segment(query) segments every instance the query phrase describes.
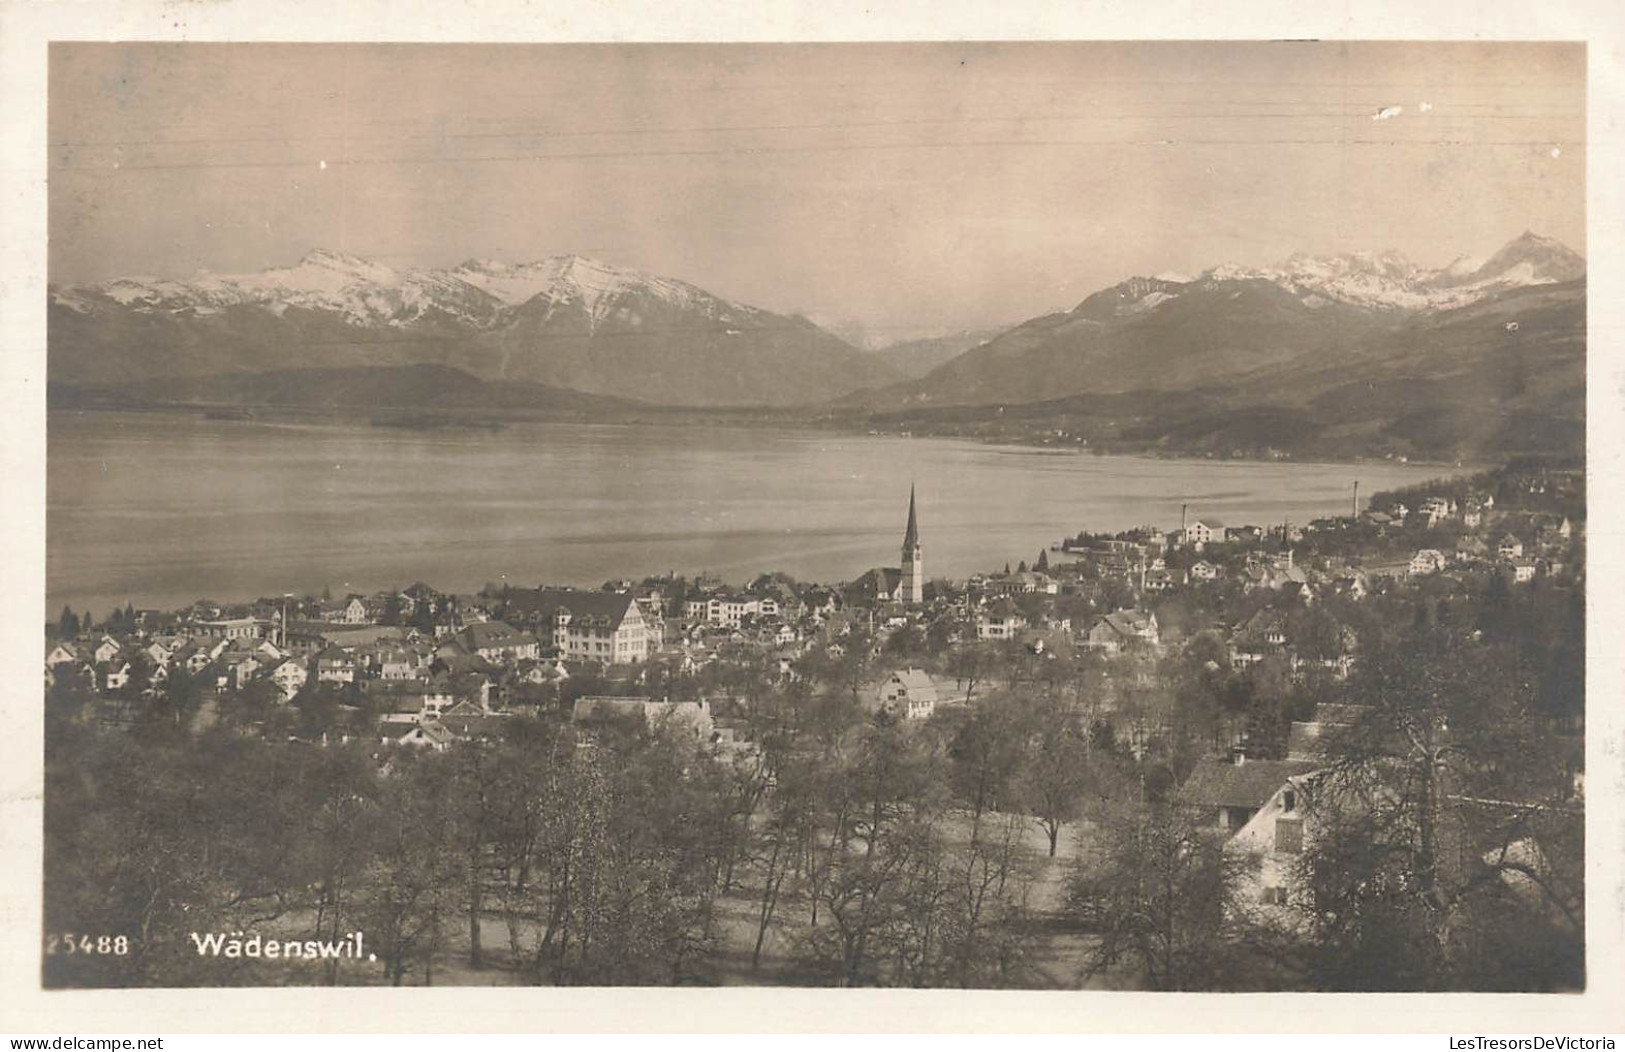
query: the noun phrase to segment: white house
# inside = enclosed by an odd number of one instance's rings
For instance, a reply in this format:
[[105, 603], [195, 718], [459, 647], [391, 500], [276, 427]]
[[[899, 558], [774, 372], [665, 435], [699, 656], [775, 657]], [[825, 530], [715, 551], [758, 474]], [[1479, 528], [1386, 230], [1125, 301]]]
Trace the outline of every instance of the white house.
[[881, 686], [878, 693], [878, 701], [881, 707], [890, 708], [910, 720], [927, 718], [931, 716], [939, 699], [938, 688], [930, 676], [922, 669], [911, 667], [905, 670], [893, 672]]
[[1199, 547], [1215, 541], [1223, 541], [1225, 534], [1225, 528], [1223, 523], [1214, 519], [1198, 519], [1188, 525], [1185, 531], [1185, 541], [1190, 544]]

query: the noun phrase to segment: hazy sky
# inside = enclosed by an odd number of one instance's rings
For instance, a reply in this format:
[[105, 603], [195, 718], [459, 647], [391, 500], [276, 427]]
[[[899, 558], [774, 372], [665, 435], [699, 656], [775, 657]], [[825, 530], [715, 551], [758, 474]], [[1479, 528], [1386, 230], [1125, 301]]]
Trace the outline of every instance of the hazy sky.
[[828, 321], [853, 320], [880, 339], [1009, 322], [1066, 306], [1131, 274], [1197, 271], [1224, 261], [1270, 263], [1294, 253], [1397, 249], [1426, 265], [1490, 252], [1528, 228], [1584, 251], [1585, 59], [1583, 45], [1274, 43], [1270, 44], [1093, 44], [496, 46], [484, 45], [53, 44], [50, 89], [50, 274], [60, 284], [139, 274], [177, 277], [290, 264], [316, 246], [346, 251], [400, 267], [445, 265], [476, 257], [516, 261], [572, 251], [690, 281], [731, 298]]

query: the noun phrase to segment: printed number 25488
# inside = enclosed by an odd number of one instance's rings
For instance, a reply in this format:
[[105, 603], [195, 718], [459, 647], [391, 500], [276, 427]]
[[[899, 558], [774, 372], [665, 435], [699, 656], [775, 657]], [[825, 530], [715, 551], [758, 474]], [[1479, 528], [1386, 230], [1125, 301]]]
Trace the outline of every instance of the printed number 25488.
[[50, 933], [45, 936], [45, 955], [127, 955], [129, 951], [129, 938], [124, 935], [115, 936], [68, 933]]

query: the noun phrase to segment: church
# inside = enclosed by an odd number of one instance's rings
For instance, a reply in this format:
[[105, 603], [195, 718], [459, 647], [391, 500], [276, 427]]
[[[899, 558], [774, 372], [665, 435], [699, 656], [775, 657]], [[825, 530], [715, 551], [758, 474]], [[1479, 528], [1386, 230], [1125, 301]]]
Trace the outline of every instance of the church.
[[854, 584], [849, 594], [857, 601], [882, 603], [893, 602], [911, 605], [923, 603], [925, 580], [917, 520], [915, 491], [911, 485], [907, 521], [901, 552], [901, 566], [876, 568], [863, 575]]

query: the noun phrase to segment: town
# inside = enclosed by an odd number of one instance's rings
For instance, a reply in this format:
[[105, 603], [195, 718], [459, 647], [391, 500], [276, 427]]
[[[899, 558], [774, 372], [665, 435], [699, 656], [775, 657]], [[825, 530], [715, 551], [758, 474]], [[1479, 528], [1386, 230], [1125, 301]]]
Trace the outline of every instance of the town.
[[[587, 588], [493, 584], [467, 595], [416, 583], [372, 594], [281, 595], [168, 610], [63, 611], [46, 629], [48, 918], [143, 918], [135, 956], [86, 965], [47, 961], [48, 985], [218, 982], [185, 959], [185, 927], [202, 915], [319, 934], [365, 927], [384, 962], [375, 977], [325, 966], [299, 982], [765, 982], [843, 985], [1088, 986], [1164, 989], [1494, 988], [1508, 976], [1556, 990], [1583, 986], [1584, 474], [1569, 466], [1519, 463], [1350, 502], [1349, 514], [1301, 523], [1225, 523], [1192, 506], [1167, 523], [1107, 535], [1081, 531], [963, 582], [928, 577], [929, 511], [908, 494], [899, 562], [832, 585], [767, 573], [745, 584], [671, 574]], [[184, 783], [144, 775], [156, 755], [191, 772]], [[176, 828], [175, 807], [210, 817]], [[329, 838], [316, 859], [300, 838]]]

